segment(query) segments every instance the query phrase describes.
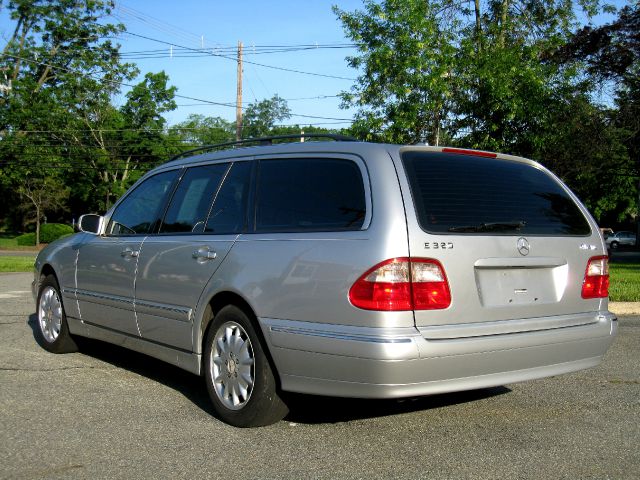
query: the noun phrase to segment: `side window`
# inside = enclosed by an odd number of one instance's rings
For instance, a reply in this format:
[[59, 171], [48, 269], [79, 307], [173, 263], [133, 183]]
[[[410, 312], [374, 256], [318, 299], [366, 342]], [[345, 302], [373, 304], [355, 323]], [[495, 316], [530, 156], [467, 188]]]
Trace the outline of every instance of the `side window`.
[[224, 180], [217, 194], [210, 214], [206, 224], [205, 233], [226, 234], [240, 233], [244, 231], [247, 224], [247, 205], [251, 182], [251, 174], [253, 162], [235, 162]]
[[180, 170], [172, 170], [152, 176], [140, 184], [119, 204], [111, 218], [107, 229], [108, 235], [125, 235], [144, 234], [150, 232], [160, 219], [161, 210], [165, 203]]
[[363, 226], [366, 210], [366, 204], [363, 180], [359, 166], [352, 161], [336, 159], [261, 160], [260, 165], [256, 219], [256, 227], [258, 231], [284, 232], [307, 231], [357, 230]]
[[228, 167], [227, 163], [189, 168], [186, 172], [178, 185], [172, 198], [164, 220], [160, 229], [160, 233], [203, 232], [208, 213], [215, 194]]

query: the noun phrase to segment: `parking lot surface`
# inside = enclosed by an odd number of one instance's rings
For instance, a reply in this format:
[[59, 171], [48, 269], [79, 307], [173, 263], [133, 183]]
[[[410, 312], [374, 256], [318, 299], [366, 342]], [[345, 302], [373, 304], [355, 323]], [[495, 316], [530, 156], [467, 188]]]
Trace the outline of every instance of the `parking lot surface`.
[[31, 274], [0, 274], [0, 478], [253, 478], [257, 479], [378, 478], [481, 479], [485, 478], [542, 479], [640, 479], [640, 316], [621, 316], [619, 335], [601, 367], [573, 374], [490, 389], [396, 401], [370, 401], [294, 395], [290, 397], [291, 412], [285, 420], [269, 427], [248, 430], [229, 427], [213, 417], [202, 379], [145, 356], [94, 341], [82, 341], [80, 353], [51, 355], [39, 347], [33, 337], [35, 307], [29, 290]]

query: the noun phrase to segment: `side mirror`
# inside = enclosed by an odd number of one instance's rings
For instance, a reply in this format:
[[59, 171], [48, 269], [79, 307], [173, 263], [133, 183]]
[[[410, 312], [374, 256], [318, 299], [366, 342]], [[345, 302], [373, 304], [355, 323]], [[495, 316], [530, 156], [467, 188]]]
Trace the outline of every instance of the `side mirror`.
[[78, 221], [78, 227], [79, 231], [87, 233], [95, 234], [99, 234], [101, 233], [104, 220], [104, 217], [96, 214], [86, 214], [81, 216]]

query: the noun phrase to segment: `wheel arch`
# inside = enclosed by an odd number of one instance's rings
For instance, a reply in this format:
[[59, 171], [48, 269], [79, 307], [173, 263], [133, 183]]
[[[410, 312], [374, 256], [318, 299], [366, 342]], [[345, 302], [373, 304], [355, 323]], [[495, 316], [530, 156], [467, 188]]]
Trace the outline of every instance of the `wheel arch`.
[[40, 275], [41, 277], [45, 277], [49, 275], [53, 275], [58, 283], [58, 285], [60, 284], [57, 273], [53, 267], [50, 263], [44, 263], [40, 270]]
[[[277, 367], [270, 350], [270, 345], [266, 340], [265, 336], [257, 316], [254, 310], [248, 302], [240, 295], [234, 292], [228, 291], [223, 291], [215, 294], [209, 301], [205, 309], [198, 333], [198, 346], [203, 356], [202, 361], [204, 361], [204, 344], [206, 336], [214, 318], [221, 309], [228, 305], [233, 305], [242, 310], [247, 316], [252, 323], [255, 331], [261, 342], [265, 353], [272, 369], [278, 388], [280, 388], [280, 378]], [[204, 372], [203, 367], [200, 372]]]

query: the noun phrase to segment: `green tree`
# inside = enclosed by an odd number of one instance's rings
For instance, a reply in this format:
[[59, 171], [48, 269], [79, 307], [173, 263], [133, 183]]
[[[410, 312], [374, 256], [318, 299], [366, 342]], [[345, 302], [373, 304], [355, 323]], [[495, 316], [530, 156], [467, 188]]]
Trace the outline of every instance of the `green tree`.
[[108, 23], [104, 18], [111, 14], [114, 2], [110, 0], [59, 0], [54, 2], [43, 0], [13, 0], [6, 5], [15, 27], [3, 50], [0, 67], [11, 78], [11, 89], [0, 96], [0, 151], [3, 166], [0, 181], [5, 195], [14, 191], [24, 178], [60, 178], [73, 189], [66, 209], [76, 214], [88, 211], [105, 210], [143, 172], [167, 156], [171, 149], [166, 140], [164, 113], [175, 108], [175, 87], [168, 86], [168, 78], [164, 72], [148, 74], [127, 93], [125, 105], [117, 109], [113, 104], [114, 95], [119, 94], [122, 84], [133, 79], [139, 73], [134, 65], [122, 62], [119, 56], [119, 46], [110, 40], [124, 30], [124, 25]]
[[194, 148], [204, 145], [211, 145], [235, 140], [235, 124], [220, 117], [211, 117], [199, 114], [190, 114], [185, 120], [172, 126], [169, 130], [170, 134], [176, 137], [177, 141], [183, 144], [185, 148]]
[[0, 96], [0, 156], [2, 163], [0, 179], [5, 194], [16, 191], [26, 178], [45, 180], [55, 178], [67, 180], [69, 172], [85, 162], [84, 154], [88, 147], [85, 125], [103, 111], [119, 88], [121, 82], [132, 78], [136, 73], [134, 66], [119, 61], [118, 48], [110, 39], [123, 31], [123, 26], [102, 22], [111, 12], [114, 2], [103, 0], [80, 1], [64, 0], [53, 2], [45, 0], [12, 0], [5, 5], [15, 28], [2, 49], [0, 67], [10, 81], [12, 87]]
[[353, 106], [358, 108], [352, 130], [359, 138], [407, 143], [426, 141], [436, 145], [440, 143], [444, 127], [449, 119], [452, 91], [452, 74], [455, 58], [455, 28], [460, 25], [457, 19], [441, 15], [442, 10], [448, 8], [449, 1], [399, 0], [385, 0], [379, 3], [372, 0], [364, 0], [364, 11], [347, 12], [334, 6], [334, 11], [342, 23], [347, 36], [357, 44], [358, 54], [347, 58], [348, 64], [361, 72], [350, 92], [342, 93], [343, 106]]
[[65, 202], [69, 196], [70, 190], [62, 184], [58, 178], [50, 176], [42, 178], [36, 178], [26, 177], [17, 189], [19, 194], [24, 200], [21, 206], [23, 210], [30, 212], [25, 216], [24, 225], [35, 223], [35, 244], [37, 247], [40, 243], [40, 232], [41, 222], [47, 212], [64, 208]]
[[473, 147], [494, 149], [526, 154], [540, 140], [537, 133], [545, 122], [547, 103], [560, 100], [558, 94], [584, 90], [576, 70], [543, 61], [545, 52], [563, 43], [577, 23], [574, 11], [581, 6], [589, 15], [598, 11], [598, 0], [551, 0], [452, 1], [396, 0], [364, 0], [364, 11], [348, 12], [333, 7], [347, 34], [357, 45], [358, 54], [347, 58], [347, 63], [361, 72], [351, 91], [343, 94], [344, 105], [359, 108], [353, 130], [358, 136], [407, 143], [423, 141], [438, 145], [445, 141]]
[[[603, 142], [593, 148], [608, 148], [611, 153], [597, 163], [595, 167], [606, 171], [609, 175], [599, 175], [595, 178], [601, 180], [611, 180], [613, 190], [619, 192], [618, 203], [624, 199], [624, 203], [609, 210], [615, 213], [616, 221], [635, 216], [637, 229], [640, 238], [640, 224], [637, 219], [640, 208], [640, 3], [634, 1], [619, 11], [618, 16], [613, 22], [596, 27], [587, 26], [580, 29], [563, 45], [551, 54], [551, 59], [563, 65], [584, 66], [591, 80], [597, 84], [609, 84], [615, 90], [615, 107], [608, 110], [606, 127], [601, 132], [615, 131], [615, 141]], [[598, 132], [591, 132], [594, 138], [602, 138], [602, 134]], [[608, 188], [599, 187], [606, 192]], [[625, 154], [621, 153], [624, 148]]]
[[278, 122], [288, 119], [291, 115], [287, 102], [276, 94], [272, 98], [249, 104], [246, 109], [243, 116], [243, 129], [242, 134], [243, 138], [255, 138], [269, 135]]

